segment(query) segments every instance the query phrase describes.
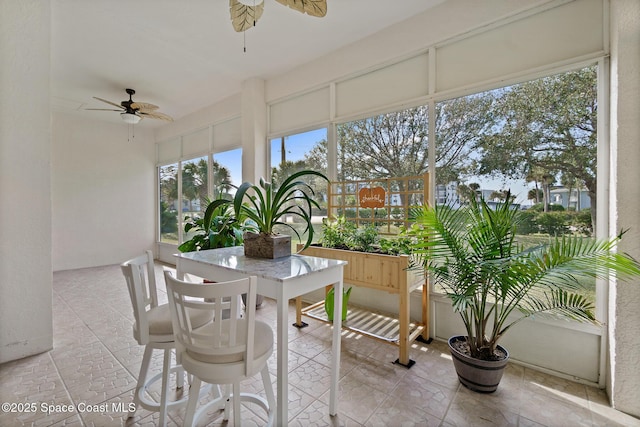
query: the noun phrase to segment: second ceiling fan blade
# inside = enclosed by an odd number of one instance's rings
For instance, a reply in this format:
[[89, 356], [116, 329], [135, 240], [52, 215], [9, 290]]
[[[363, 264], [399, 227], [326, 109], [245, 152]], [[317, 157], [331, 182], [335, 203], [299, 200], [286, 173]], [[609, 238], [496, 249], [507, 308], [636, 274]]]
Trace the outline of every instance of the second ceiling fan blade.
[[134, 102], [129, 106], [133, 109], [138, 110], [151, 110], [153, 111], [158, 109], [159, 107], [153, 104], [142, 102]]
[[120, 110], [111, 109], [89, 108], [88, 108], [84, 110], [101, 111], [112, 111], [121, 112], [124, 110], [120, 109]]
[[122, 106], [113, 102], [106, 100], [102, 98], [96, 97], [94, 96], [93, 98], [106, 103], [117, 107], [121, 109], [121, 110], [125, 110], [126, 109]]
[[311, 16], [318, 17], [324, 17], [327, 12], [327, 0], [275, 0], [278, 2], [290, 8], [302, 13], [305, 13]]
[[172, 122], [173, 118], [163, 113], [155, 111], [151, 112], [138, 111], [137, 113], [142, 117], [145, 117], [154, 119], [158, 119]]

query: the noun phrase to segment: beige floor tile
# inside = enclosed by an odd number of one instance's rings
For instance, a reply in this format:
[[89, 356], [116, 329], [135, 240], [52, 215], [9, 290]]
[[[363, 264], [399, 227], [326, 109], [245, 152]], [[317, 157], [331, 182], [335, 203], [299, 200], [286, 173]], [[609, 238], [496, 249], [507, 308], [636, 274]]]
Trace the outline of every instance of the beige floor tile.
[[331, 342], [323, 340], [311, 334], [306, 334], [295, 339], [289, 342], [289, 351], [295, 352], [308, 358], [313, 358], [324, 351], [331, 348]]
[[[490, 427], [494, 426], [498, 427], [517, 426], [519, 418], [518, 413], [511, 411], [512, 407], [506, 398], [492, 399], [493, 394], [482, 394], [471, 391], [461, 386], [455, 396], [449, 408], [445, 417], [445, 421], [451, 425], [460, 426], [468, 426], [472, 425], [480, 427]], [[518, 405], [515, 405], [517, 410]]]
[[549, 427], [582, 426], [593, 426], [591, 412], [588, 409], [588, 401], [584, 400], [582, 405], [577, 405], [569, 399], [564, 400], [555, 396], [551, 396], [532, 392], [528, 394], [525, 390], [522, 400], [520, 415], [527, 419]]
[[359, 427], [364, 425], [339, 412], [336, 416], [329, 415], [329, 409], [328, 405], [316, 399], [312, 404], [308, 406], [293, 419], [289, 424], [292, 427]]
[[408, 370], [404, 367], [388, 361], [382, 361], [369, 357], [367, 357], [347, 374], [345, 378], [353, 378], [373, 388], [386, 394], [390, 393], [396, 386], [404, 376], [408, 374]]
[[450, 388], [417, 376], [407, 375], [398, 384], [395, 389], [391, 392], [395, 398], [401, 399], [409, 405], [420, 409], [438, 418], [444, 418], [450, 403], [456, 392]]
[[[366, 422], [369, 418], [387, 398], [387, 394], [379, 391], [347, 375], [339, 381], [338, 410], [339, 414], [343, 414], [361, 424], [366, 425]], [[322, 396], [320, 400], [328, 405], [329, 401], [329, 393], [327, 392]]]
[[[366, 357], [358, 353], [355, 353], [349, 350], [342, 349], [340, 361], [340, 378], [345, 376], [366, 359]], [[328, 349], [316, 356], [313, 360], [324, 365], [330, 369], [332, 365], [332, 349]]]
[[[288, 357], [288, 372], [290, 372], [304, 363], [310, 360], [309, 358], [297, 353], [297, 352], [290, 350]], [[277, 355], [275, 349], [274, 352], [268, 360], [268, 366], [270, 371], [274, 374], [277, 372]]]
[[422, 410], [421, 407], [410, 404], [401, 399], [391, 394], [377, 409], [367, 421], [367, 427], [386, 427], [391, 426], [414, 427], [432, 427], [439, 426], [442, 420]]
[[289, 373], [289, 382], [290, 384], [303, 390], [308, 394], [317, 397], [325, 393], [330, 388], [330, 368], [313, 360], [310, 360]]

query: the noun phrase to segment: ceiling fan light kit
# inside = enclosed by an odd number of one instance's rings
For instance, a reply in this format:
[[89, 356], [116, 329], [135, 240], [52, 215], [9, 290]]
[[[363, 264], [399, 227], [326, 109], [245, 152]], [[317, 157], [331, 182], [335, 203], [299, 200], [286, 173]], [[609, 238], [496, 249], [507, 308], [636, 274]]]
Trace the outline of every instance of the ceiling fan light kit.
[[128, 113], [124, 112], [126, 113], [121, 113], [120, 115], [123, 121], [128, 124], [137, 124], [141, 119], [141, 117], [135, 114]]

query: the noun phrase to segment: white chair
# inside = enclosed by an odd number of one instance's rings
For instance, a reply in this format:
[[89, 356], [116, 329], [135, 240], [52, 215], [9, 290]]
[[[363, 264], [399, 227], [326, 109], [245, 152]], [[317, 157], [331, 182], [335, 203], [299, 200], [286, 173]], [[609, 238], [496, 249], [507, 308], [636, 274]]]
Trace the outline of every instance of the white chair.
[[[272, 328], [267, 324], [255, 319], [257, 278], [251, 277], [234, 281], [205, 284], [197, 284], [181, 281], [174, 278], [170, 271], [164, 271], [177, 348], [181, 355], [182, 364], [187, 373], [194, 377], [191, 387], [191, 393], [185, 415], [184, 426], [190, 426], [197, 422], [199, 417], [215, 404], [224, 408], [224, 420], [228, 420], [231, 401], [235, 427], [240, 425], [240, 401], [248, 401], [256, 404], [266, 411], [269, 425], [273, 424], [275, 413], [275, 399], [267, 362], [273, 351], [274, 342]], [[226, 394], [203, 405], [196, 414], [197, 396], [202, 382], [213, 384], [227, 385]], [[267, 399], [254, 394], [240, 393], [240, 382], [259, 373], [260, 371]], [[189, 321], [188, 310], [202, 311], [213, 315], [213, 322], [198, 329]], [[242, 312], [241, 295], [247, 293], [247, 302], [244, 316]], [[228, 385], [232, 385], [232, 394], [230, 394]]]
[[[133, 334], [138, 343], [145, 346], [145, 348], [134, 396], [134, 401], [136, 409], [140, 406], [151, 411], [156, 411], [160, 412], [159, 425], [165, 426], [167, 421], [167, 411], [187, 404], [187, 397], [170, 402], [168, 397], [171, 372], [176, 374], [176, 385], [178, 389], [182, 388], [184, 383], [184, 371], [179, 364], [179, 355], [176, 354], [176, 365], [171, 367], [171, 353], [175, 346], [170, 310], [168, 304], [158, 305], [153, 256], [151, 251], [147, 250], [145, 254], [125, 262], [120, 266], [126, 281], [132, 305], [135, 322], [133, 326]], [[149, 367], [152, 355], [154, 349], [162, 350], [164, 354], [162, 372], [149, 378]], [[211, 320], [211, 316], [206, 313], [193, 313], [190, 320], [195, 327], [203, 325]], [[149, 388], [161, 378], [161, 386], [160, 403], [153, 400], [148, 392]], [[134, 411], [129, 413], [129, 417], [135, 415]]]

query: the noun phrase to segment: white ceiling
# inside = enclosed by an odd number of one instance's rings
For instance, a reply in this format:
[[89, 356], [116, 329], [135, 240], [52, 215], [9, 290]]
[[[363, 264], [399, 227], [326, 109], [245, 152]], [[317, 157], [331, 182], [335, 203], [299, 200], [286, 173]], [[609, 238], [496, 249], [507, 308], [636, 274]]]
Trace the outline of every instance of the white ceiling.
[[[265, 0], [264, 13], [256, 27], [246, 32], [246, 52], [243, 51], [244, 35], [233, 30], [230, 20], [228, 0], [54, 0], [52, 4], [51, 91], [53, 109], [121, 123], [117, 112], [85, 111], [85, 108], [110, 108], [91, 97], [96, 96], [119, 103], [128, 98], [124, 88], [136, 89], [134, 100], [156, 104], [161, 111], [178, 119], [240, 91], [241, 82], [252, 77], [270, 78], [372, 34], [386, 27], [411, 17], [446, 0], [328, 0], [328, 12], [325, 18], [309, 17], [271, 0]], [[144, 120], [141, 125], [156, 126], [165, 123], [158, 120]]]

